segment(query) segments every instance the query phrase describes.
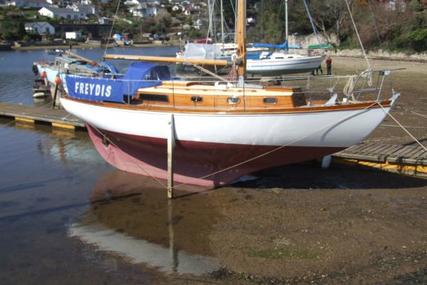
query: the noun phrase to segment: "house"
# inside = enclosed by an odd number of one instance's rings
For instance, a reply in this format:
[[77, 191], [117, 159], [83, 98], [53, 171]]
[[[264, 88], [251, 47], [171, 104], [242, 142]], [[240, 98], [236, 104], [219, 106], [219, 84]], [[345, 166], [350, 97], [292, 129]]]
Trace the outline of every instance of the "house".
[[143, 17], [153, 17], [157, 15], [160, 11], [160, 9], [154, 6], [150, 7], [144, 8], [143, 7], [142, 12]]
[[46, 0], [7, 0], [9, 1], [5, 1], [7, 7], [8, 6], [14, 6], [18, 8], [41, 8], [45, 6], [47, 6], [47, 4]]
[[142, 11], [146, 4], [144, 2], [144, 5], [137, 0], [127, 0], [123, 3], [128, 7], [129, 14], [130, 13], [135, 17], [141, 17], [143, 16]]
[[54, 35], [55, 33], [55, 28], [50, 24], [46, 22], [34, 22], [30, 23], [25, 23], [25, 25], [24, 25], [26, 33], [30, 34], [47, 35]]
[[38, 11], [39, 15], [44, 16], [50, 18], [69, 19], [72, 20], [84, 19], [86, 18], [86, 14], [79, 12], [77, 12], [71, 9], [67, 8], [47, 7], [43, 7]]
[[90, 15], [95, 15], [96, 13], [96, 9], [94, 5], [86, 5], [78, 4], [74, 3], [74, 4], [67, 6], [67, 8], [71, 9], [76, 12], [78, 12], [85, 15], [85, 17], [88, 17]]
[[70, 40], [78, 40], [82, 38], [82, 33], [79, 31], [74, 31], [70, 32], [65, 32], [65, 39]]
[[99, 17], [98, 20], [98, 24], [105, 25], [112, 24], [113, 20], [111, 18], [105, 17]]

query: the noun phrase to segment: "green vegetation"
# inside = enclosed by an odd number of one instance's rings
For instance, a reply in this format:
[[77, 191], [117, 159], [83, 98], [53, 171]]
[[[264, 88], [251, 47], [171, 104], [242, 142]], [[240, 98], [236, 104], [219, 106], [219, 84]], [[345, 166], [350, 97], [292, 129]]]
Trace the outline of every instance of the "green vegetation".
[[[364, 44], [369, 49], [381, 49], [411, 52], [427, 52], [427, 9], [424, 9], [419, 0], [412, 0], [407, 4], [397, 4], [393, 6], [377, 0], [353, 0], [351, 7], [354, 18]], [[359, 48], [358, 43], [344, 0], [324, 0], [322, 1], [307, 1], [317, 30], [329, 40], [332, 34], [336, 35], [340, 43], [340, 48]], [[252, 9], [248, 9], [248, 14], [252, 12], [257, 17], [257, 24], [248, 31], [249, 41], [261, 41], [278, 43], [284, 41], [285, 22], [284, 1], [278, 0], [260, 0], [253, 3]], [[299, 0], [289, 0], [289, 33], [303, 35], [313, 32], [304, 8], [303, 1]]]
[[[386, 1], [372, 0], [348, 0], [351, 4], [352, 12], [363, 42], [367, 49], [382, 49], [394, 51], [402, 51], [410, 53], [427, 51], [427, 7], [423, 7], [420, 0], [411, 0], [407, 2], [396, 1], [395, 7]], [[147, 18], [135, 17], [129, 12], [123, 0], [114, 0], [104, 5], [99, 0], [92, 1], [100, 15], [114, 20], [114, 33], [131, 33], [136, 40], [146, 33], [158, 34], [165, 38], [169, 35], [180, 33], [180, 38], [186, 40], [207, 36], [207, 9], [204, 5], [202, 10], [187, 16], [179, 10], [173, 12], [172, 5], [164, 1], [165, 8], [156, 16]], [[337, 48], [358, 48], [358, 42], [344, 0], [325, 0], [319, 1], [307, 0], [317, 30], [332, 44], [337, 44]], [[248, 42], [258, 42], [281, 43], [285, 40], [285, 2], [281, 0], [247, 0], [247, 15], [257, 20], [254, 24], [248, 26], [247, 37]], [[13, 40], [19, 40], [34, 37], [26, 34], [24, 28], [24, 22], [46, 21], [54, 25], [60, 23], [72, 23], [71, 20], [50, 19], [39, 16], [36, 9], [19, 9], [12, 7], [0, 8], [0, 39]], [[297, 35], [307, 35], [312, 33], [312, 28], [305, 9], [303, 0], [289, 0], [289, 33]], [[234, 24], [234, 4], [230, 1], [224, 1], [224, 16], [227, 25], [232, 31]], [[202, 30], [197, 30], [193, 25], [196, 20], [204, 20]], [[94, 16], [84, 22], [95, 24], [99, 19]], [[215, 18], [216, 25], [219, 25], [219, 10]], [[119, 9], [116, 15], [118, 1], [120, 1]], [[333, 35], [338, 39], [337, 43], [333, 39]]]

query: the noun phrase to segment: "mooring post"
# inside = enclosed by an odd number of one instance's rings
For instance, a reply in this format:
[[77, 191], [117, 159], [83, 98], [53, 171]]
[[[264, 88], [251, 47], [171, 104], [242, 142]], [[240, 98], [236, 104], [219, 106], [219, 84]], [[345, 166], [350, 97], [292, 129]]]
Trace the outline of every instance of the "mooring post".
[[173, 190], [174, 184], [173, 186], [174, 180], [173, 159], [173, 155], [175, 144], [175, 134], [174, 119], [174, 115], [170, 113], [169, 124], [169, 132], [167, 142], [167, 158], [168, 176], [167, 189], [167, 193], [168, 199], [173, 199]]
[[55, 108], [56, 104], [57, 96], [59, 85], [60, 84], [56, 84], [55, 86], [53, 98], [52, 103], [52, 109]]

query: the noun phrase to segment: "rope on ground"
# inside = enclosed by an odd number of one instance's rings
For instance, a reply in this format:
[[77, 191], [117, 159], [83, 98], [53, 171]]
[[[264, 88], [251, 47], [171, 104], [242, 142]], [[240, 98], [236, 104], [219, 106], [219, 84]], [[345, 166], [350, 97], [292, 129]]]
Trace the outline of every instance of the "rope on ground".
[[412, 111], [410, 111], [411, 113], [419, 116], [427, 119], [427, 115], [425, 115]]
[[394, 120], [396, 124], [398, 124], [400, 128], [406, 132], [418, 145], [420, 145], [423, 150], [427, 151], [427, 147], [425, 146], [410, 132], [389, 112], [384, 108], [380, 102], [378, 102], [378, 104], [386, 114], [387, 115], [393, 120]]
[[[405, 125], [404, 127], [410, 129], [427, 129], [427, 127], [415, 126], [409, 126]], [[382, 124], [378, 127], [385, 127], [400, 128], [400, 126], [394, 125], [384, 124]]]

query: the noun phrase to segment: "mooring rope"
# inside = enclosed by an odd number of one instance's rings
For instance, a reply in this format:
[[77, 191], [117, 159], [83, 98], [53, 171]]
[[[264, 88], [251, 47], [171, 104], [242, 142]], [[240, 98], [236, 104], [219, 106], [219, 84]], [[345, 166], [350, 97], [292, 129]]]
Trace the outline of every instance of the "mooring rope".
[[[134, 163], [137, 167], [141, 169], [145, 174], [157, 182], [161, 187], [166, 188], [167, 188], [167, 186], [155, 177], [153, 176], [146, 170], [141, 166], [138, 164]], [[104, 138], [111, 144], [116, 147], [119, 148], [107, 135], [102, 132], [96, 127], [92, 125], [89, 125], [93, 128]], [[111, 153], [109, 153], [108, 159], [109, 157]]]
[[[335, 125], [338, 121], [334, 122], [314, 132], [307, 135], [301, 137], [292, 141], [277, 147], [271, 150], [243, 161], [233, 165], [217, 171], [211, 173], [197, 178], [195, 179], [204, 179], [218, 174], [235, 168], [250, 162], [268, 155], [277, 151], [306, 138], [324, 130]], [[352, 114], [343, 119], [339, 120], [341, 121], [345, 121], [350, 118], [353, 117], [357, 116], [365, 111], [375, 105], [380, 105], [380, 103], [378, 102], [373, 102], [373, 103], [364, 108], [359, 112], [355, 114]], [[174, 189], [181, 186], [188, 185], [190, 184], [188, 183], [182, 183], [173, 187]]]
[[425, 115], [412, 111], [410, 111], [411, 113], [419, 116], [427, 119], [427, 115]]
[[403, 130], [419, 145], [420, 145], [423, 150], [427, 151], [427, 147], [425, 146], [406, 128], [389, 112], [388, 113], [379, 101], [378, 104], [386, 114], [387, 115], [394, 120], [397, 125]]

